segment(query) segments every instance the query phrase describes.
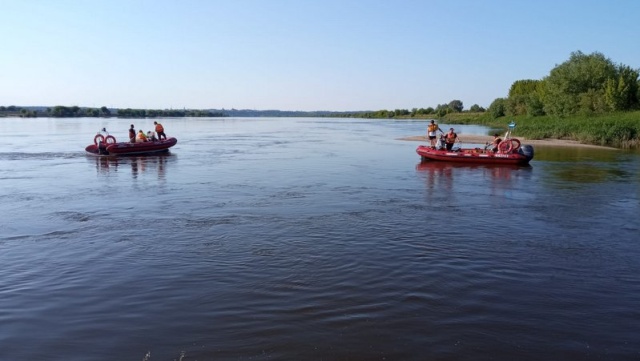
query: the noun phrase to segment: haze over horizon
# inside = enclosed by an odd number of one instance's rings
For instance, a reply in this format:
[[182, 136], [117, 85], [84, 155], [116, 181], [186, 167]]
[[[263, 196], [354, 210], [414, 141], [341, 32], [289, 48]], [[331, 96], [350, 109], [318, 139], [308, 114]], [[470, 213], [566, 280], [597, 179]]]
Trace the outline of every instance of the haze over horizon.
[[17, 1], [2, 1], [3, 20], [0, 24], [4, 47], [0, 62], [0, 106], [67, 106], [151, 109], [242, 109], [299, 111], [347, 111], [425, 108], [461, 99], [466, 110], [474, 104], [487, 108], [494, 99], [507, 96], [510, 85], [517, 80], [543, 78], [557, 65], [569, 59], [571, 52], [602, 53], [613, 62], [639, 68], [640, 50], [634, 40], [640, 31], [640, 1], [622, 0], [612, 3], [593, 0], [518, 2], [504, 0], [483, 2], [469, 0], [435, 1], [304, 1], [277, 0], [199, 1], [97, 1], [63, 0], [51, 2], [33, 0]]

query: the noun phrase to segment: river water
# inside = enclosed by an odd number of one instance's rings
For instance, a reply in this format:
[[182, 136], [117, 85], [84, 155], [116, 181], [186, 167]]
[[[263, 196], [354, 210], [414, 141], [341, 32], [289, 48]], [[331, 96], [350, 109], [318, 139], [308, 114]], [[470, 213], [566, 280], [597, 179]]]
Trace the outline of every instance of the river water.
[[[426, 122], [296, 118], [160, 119], [178, 143], [168, 155], [103, 159], [83, 153], [98, 129], [105, 127], [118, 139], [125, 139], [131, 119], [0, 119], [0, 360], [560, 360], [636, 360], [640, 358], [640, 153], [615, 150], [538, 147], [530, 167], [456, 166], [421, 162], [414, 149], [421, 143], [402, 141], [397, 138], [424, 134]], [[481, 127], [455, 126], [459, 134], [487, 134]], [[152, 120], [133, 120], [146, 131], [152, 129]]]

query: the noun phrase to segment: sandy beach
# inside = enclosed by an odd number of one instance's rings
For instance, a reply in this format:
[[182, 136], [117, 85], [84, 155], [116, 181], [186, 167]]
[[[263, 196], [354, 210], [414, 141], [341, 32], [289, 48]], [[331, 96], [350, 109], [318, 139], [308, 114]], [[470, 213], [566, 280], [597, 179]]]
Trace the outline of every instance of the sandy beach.
[[[585, 144], [575, 141], [569, 140], [547, 139], [542, 140], [536, 139], [528, 139], [521, 137], [514, 137], [519, 139], [522, 144], [528, 144], [536, 146], [558, 146], [581, 147], [588, 148], [611, 149], [616, 149], [616, 148], [593, 145]], [[467, 147], [464, 145], [476, 145], [480, 144], [482, 145], [493, 140], [493, 136], [471, 135], [458, 134], [458, 135], [463, 147]], [[406, 137], [398, 138], [398, 140], [423, 142], [428, 144], [429, 141], [426, 136], [410, 136]]]

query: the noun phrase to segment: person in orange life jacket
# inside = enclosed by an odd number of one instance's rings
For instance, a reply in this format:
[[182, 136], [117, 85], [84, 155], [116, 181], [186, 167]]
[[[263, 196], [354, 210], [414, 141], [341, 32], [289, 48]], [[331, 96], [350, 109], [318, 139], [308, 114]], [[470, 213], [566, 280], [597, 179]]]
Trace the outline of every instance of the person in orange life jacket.
[[493, 153], [498, 151], [498, 146], [501, 141], [502, 141], [498, 134], [496, 132], [494, 135], [494, 138], [491, 144]]
[[147, 140], [147, 138], [143, 131], [144, 130], [139, 130], [137, 137], [137, 140], [142, 142], [146, 142]]
[[435, 122], [432, 118], [429, 125], [427, 129], [428, 133], [427, 134], [430, 141], [430, 144], [433, 149], [435, 149], [436, 143], [436, 133], [438, 130], [443, 133], [443, 132]]
[[154, 121], [155, 127], [155, 131], [157, 134], [159, 140], [166, 140], [167, 138], [164, 132], [164, 129], [162, 125], [156, 121]]
[[454, 128], [450, 128], [449, 132], [447, 133], [446, 133], [445, 137], [446, 149], [449, 151], [451, 151], [453, 146], [457, 139], [457, 135], [454, 131]]
[[129, 138], [131, 143], [135, 143], [136, 137], [136, 132], [133, 124], [131, 124], [129, 131]]

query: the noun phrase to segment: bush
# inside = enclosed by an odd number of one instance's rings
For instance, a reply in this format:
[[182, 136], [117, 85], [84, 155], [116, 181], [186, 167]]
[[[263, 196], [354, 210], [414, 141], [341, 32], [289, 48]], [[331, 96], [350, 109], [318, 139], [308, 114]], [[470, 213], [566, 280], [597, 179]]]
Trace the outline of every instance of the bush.
[[498, 98], [493, 101], [489, 107], [488, 112], [490, 113], [493, 118], [498, 118], [506, 115], [506, 104], [507, 100], [504, 98]]

